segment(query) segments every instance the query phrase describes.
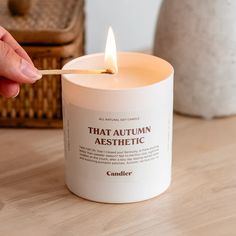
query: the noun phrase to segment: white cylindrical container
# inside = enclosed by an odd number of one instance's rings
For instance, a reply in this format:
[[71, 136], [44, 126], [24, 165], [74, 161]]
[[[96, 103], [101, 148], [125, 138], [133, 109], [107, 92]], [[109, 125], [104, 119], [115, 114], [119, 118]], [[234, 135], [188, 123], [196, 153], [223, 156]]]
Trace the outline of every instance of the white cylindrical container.
[[[173, 90], [173, 68], [168, 62], [153, 56], [136, 53], [118, 53], [118, 63], [119, 73], [115, 75], [64, 75], [62, 81], [63, 113], [65, 148], [66, 176], [66, 183], [69, 189], [78, 196], [94, 201], [110, 203], [125, 203], [145, 200], [157, 196], [166, 190], [170, 184], [171, 178], [172, 143]], [[102, 68], [104, 64], [104, 54], [95, 54], [78, 58], [65, 65], [63, 69], [89, 69]]]

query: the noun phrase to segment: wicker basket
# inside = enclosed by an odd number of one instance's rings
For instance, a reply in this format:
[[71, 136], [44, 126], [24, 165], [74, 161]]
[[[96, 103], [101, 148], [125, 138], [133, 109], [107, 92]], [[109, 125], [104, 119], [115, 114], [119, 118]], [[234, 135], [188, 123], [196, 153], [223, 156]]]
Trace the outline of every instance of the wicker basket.
[[[35, 65], [39, 69], [56, 69], [61, 68], [66, 62], [72, 58], [80, 56], [84, 54], [84, 0], [52, 0], [48, 1], [44, 0], [31, 0], [31, 8], [27, 15], [23, 16], [12, 16], [7, 6], [7, 0], [2, 0], [0, 3], [0, 19], [1, 25], [7, 29], [25, 49], [32, 59]], [[51, 128], [62, 127], [61, 83], [60, 76], [53, 75], [44, 78], [32, 85], [22, 85], [20, 95], [13, 99], [5, 99], [0, 96], [0, 127], [34, 127]]]

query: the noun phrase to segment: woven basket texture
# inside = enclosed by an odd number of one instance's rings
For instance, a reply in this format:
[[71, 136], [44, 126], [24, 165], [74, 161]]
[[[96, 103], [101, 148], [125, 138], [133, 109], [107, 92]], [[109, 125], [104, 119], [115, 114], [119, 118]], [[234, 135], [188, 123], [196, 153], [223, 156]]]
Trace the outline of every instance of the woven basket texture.
[[[0, 24], [10, 32], [25, 49], [32, 59], [35, 65], [39, 69], [60, 69], [69, 60], [84, 54], [84, 1], [80, 0], [32, 0], [32, 5], [28, 14], [24, 16], [12, 16], [7, 6], [7, 0], [0, 0]], [[21, 91], [17, 98], [11, 99], [6, 99], [0, 96], [0, 127], [26, 127], [53, 128], [62, 127], [62, 113], [61, 90], [61, 85], [60, 76], [54, 75], [45, 77], [32, 85], [21, 85]]]

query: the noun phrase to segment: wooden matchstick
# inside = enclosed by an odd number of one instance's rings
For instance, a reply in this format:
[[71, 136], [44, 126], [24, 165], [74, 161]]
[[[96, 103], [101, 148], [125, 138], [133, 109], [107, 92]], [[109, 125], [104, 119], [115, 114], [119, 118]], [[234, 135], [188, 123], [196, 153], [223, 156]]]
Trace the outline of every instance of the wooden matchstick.
[[57, 69], [59, 70], [39, 70], [39, 72], [43, 75], [53, 75], [70, 74], [114, 74], [112, 70], [106, 69], [89, 70], [72, 69], [63, 70]]

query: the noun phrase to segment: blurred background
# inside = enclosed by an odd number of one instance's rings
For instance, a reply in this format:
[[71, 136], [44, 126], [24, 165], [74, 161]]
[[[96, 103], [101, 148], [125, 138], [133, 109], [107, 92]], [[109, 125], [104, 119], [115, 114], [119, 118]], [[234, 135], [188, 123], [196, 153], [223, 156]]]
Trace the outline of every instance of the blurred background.
[[108, 27], [112, 26], [115, 34], [118, 51], [149, 51], [152, 47], [155, 30], [155, 26], [159, 9], [162, 0], [147, 0], [149, 1], [125, 0], [114, 1], [108, 0], [86, 0], [86, 52], [91, 53], [104, 51]]

